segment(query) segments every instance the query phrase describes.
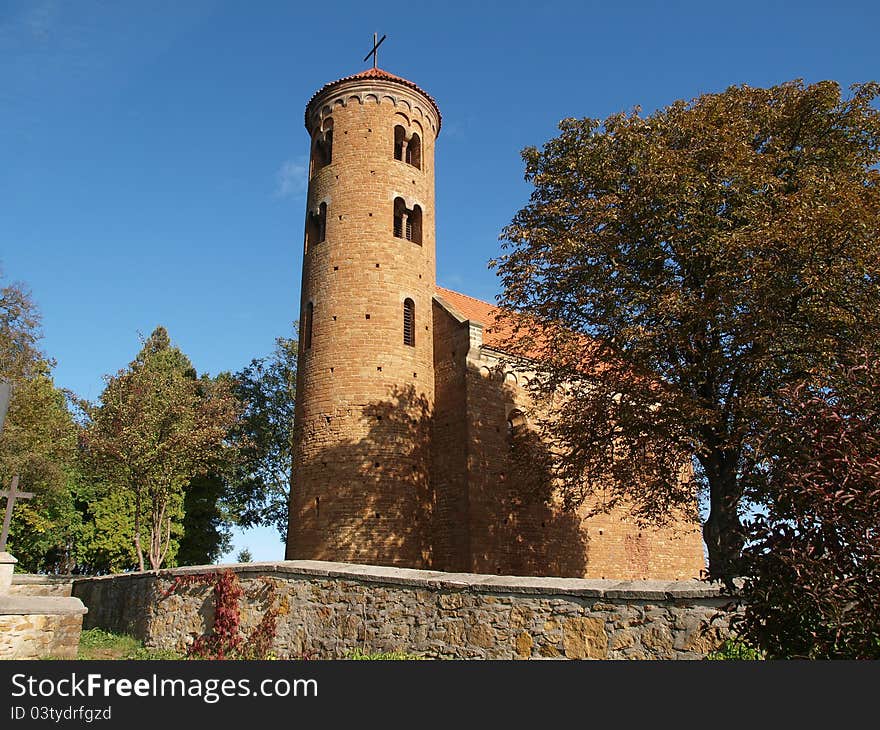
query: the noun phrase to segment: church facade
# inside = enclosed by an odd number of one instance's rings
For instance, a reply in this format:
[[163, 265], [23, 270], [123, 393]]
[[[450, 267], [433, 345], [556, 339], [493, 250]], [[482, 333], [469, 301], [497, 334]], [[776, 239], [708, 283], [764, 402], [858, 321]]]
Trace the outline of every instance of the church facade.
[[633, 579], [676, 579], [696, 577], [705, 564], [698, 524], [680, 520], [662, 528], [644, 529], [620, 512], [588, 516], [590, 504], [573, 513], [559, 508], [546, 468], [549, 452], [528, 424], [533, 407], [523, 386], [531, 365], [507, 365], [493, 305], [437, 286], [435, 276], [434, 147], [443, 121], [435, 100], [413, 83], [375, 67], [324, 85], [309, 101], [304, 117], [311, 144], [304, 250], [292, 478], [286, 557], [480, 573]]

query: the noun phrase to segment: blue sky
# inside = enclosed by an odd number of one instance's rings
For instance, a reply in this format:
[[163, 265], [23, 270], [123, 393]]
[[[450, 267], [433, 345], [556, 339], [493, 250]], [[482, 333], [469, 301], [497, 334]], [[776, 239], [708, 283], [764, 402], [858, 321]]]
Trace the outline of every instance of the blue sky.
[[[234, 370], [271, 351], [275, 336], [287, 334], [298, 310], [308, 139], [302, 123], [304, 105], [321, 84], [363, 69], [374, 31], [389, 36], [379, 51], [379, 66], [417, 82], [437, 100], [445, 121], [436, 147], [438, 283], [490, 301], [499, 292], [496, 278], [485, 263], [499, 252], [498, 234], [529, 197], [519, 150], [546, 142], [562, 117], [601, 117], [639, 105], [646, 113], [673, 101], [739, 84], [765, 86], [796, 78], [851, 83], [880, 78], [880, 3], [541, 2], [469, 3], [293, 2], [0, 0], [0, 265], [7, 279], [28, 284], [44, 317], [44, 350], [57, 360], [56, 382], [92, 400], [100, 396], [103, 375], [127, 365], [139, 347], [138, 337], [162, 323], [201, 373]], [[235, 534], [235, 551], [246, 545], [257, 559], [281, 559], [284, 549], [271, 529]]]

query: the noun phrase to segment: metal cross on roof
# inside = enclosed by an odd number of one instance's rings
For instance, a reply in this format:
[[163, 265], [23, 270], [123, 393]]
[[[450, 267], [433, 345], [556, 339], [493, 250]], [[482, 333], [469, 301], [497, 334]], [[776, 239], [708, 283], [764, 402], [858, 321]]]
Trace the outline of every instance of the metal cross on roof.
[[384, 33], [382, 37], [377, 43], [377, 33], [374, 33], [374, 42], [372, 50], [365, 56], [363, 60], [367, 61], [372, 54], [373, 58], [373, 68], [377, 68], [377, 50], [379, 46], [387, 37]]
[[12, 512], [17, 499], [26, 500], [34, 497], [33, 493], [17, 491], [20, 476], [16, 475], [12, 479], [11, 485], [9, 490], [0, 491], [0, 497], [6, 497], [6, 507], [2, 530], [0, 533], [0, 553], [5, 551], [11, 520]]

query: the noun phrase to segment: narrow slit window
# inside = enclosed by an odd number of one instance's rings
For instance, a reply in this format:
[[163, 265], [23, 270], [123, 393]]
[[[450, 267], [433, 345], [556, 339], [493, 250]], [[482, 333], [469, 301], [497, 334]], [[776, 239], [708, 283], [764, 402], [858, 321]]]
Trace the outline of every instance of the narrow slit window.
[[403, 333], [404, 345], [414, 347], [415, 343], [415, 305], [412, 299], [408, 298], [404, 301], [403, 310]]
[[313, 317], [314, 311], [314, 306], [312, 302], [308, 302], [306, 306], [303, 326], [304, 338], [304, 348], [307, 350], [311, 348], [312, 344]]
[[327, 203], [322, 202], [319, 207], [318, 219], [317, 224], [318, 224], [317, 233], [317, 242], [323, 242], [326, 237], [327, 207]]
[[332, 127], [326, 131], [324, 137], [325, 159], [325, 165], [328, 165], [332, 163], [333, 139], [333, 130]]

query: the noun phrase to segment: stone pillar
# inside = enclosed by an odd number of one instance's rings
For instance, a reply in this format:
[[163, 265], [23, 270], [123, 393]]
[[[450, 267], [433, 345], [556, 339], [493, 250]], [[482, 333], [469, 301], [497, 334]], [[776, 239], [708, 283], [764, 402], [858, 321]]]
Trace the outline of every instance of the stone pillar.
[[0, 552], [0, 596], [9, 595], [14, 566], [18, 561], [9, 552]]
[[9, 552], [0, 552], [0, 660], [13, 659], [41, 659], [49, 657], [75, 659], [77, 655], [83, 617], [87, 610], [78, 598], [55, 596], [10, 595], [14, 564], [18, 562]]

